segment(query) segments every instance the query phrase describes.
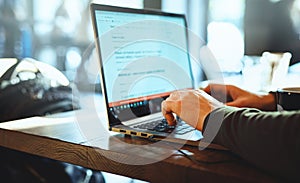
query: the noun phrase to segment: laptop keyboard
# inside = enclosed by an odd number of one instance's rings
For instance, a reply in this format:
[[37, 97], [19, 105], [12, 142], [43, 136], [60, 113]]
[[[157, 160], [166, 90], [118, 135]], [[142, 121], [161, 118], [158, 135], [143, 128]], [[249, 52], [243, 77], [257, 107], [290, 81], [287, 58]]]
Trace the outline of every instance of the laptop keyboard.
[[161, 119], [153, 121], [147, 122], [149, 123], [145, 123], [138, 125], [134, 126], [134, 128], [138, 128], [141, 129], [154, 131], [161, 132], [165, 132], [169, 133], [173, 132], [176, 134], [181, 135], [189, 132], [193, 130], [194, 130], [194, 128], [184, 122], [179, 118], [178, 120], [177, 118], [177, 125], [175, 126], [171, 126], [167, 123], [166, 119]]

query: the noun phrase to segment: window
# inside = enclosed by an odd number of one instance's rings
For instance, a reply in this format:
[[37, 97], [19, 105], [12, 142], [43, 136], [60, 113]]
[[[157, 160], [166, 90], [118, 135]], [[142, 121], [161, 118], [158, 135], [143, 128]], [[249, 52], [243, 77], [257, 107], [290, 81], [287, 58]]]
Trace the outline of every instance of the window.
[[211, 50], [216, 58], [223, 72], [239, 72], [241, 69], [241, 60], [244, 55], [244, 44], [243, 27], [243, 23], [245, 4], [245, 0], [210, 0], [209, 5], [207, 31], [207, 38], [208, 46]]
[[[12, 0], [1, 0], [0, 5], [0, 57], [14, 57], [18, 58], [31, 57], [52, 65], [62, 71], [74, 70], [80, 65], [83, 53], [93, 42], [93, 34], [90, 19], [89, 5], [91, 0]], [[139, 8], [143, 8], [143, 0], [95, 0], [96, 3], [108, 4], [112, 5]]]

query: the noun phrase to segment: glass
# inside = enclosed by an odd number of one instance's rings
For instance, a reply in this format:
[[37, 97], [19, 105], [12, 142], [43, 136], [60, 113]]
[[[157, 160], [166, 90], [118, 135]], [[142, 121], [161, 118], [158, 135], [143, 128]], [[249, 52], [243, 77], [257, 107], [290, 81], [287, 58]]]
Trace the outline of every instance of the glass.
[[244, 58], [243, 62], [244, 66], [242, 71], [244, 84], [247, 89], [251, 91], [256, 91], [263, 92], [274, 91], [278, 88], [282, 87], [284, 83], [286, 75], [287, 75], [290, 62], [292, 56], [290, 52], [280, 53], [263, 52], [262, 56], [252, 57], [249, 56]]
[[288, 68], [292, 57], [292, 54], [288, 52], [282, 53], [278, 53], [264, 52], [262, 55], [261, 61], [266, 65], [265, 71], [267, 80], [266, 81], [266, 87], [270, 87], [267, 89], [271, 90], [275, 90], [280, 87], [281, 87], [288, 72]]

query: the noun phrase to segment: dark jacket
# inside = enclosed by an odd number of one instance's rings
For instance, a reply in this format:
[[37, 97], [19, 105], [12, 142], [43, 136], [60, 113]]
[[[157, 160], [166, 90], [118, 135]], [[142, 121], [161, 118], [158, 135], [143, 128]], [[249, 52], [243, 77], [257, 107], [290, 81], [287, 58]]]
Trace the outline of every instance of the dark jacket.
[[[265, 112], [255, 109], [227, 107], [223, 107], [214, 111], [209, 115], [211, 119], [220, 114], [225, 114], [219, 130], [214, 138], [213, 142], [224, 146], [259, 168], [264, 170], [276, 176], [279, 176], [285, 180], [300, 181], [300, 111], [280, 112]], [[204, 126], [204, 133], [206, 128], [208, 125], [208, 118], [206, 118]]]

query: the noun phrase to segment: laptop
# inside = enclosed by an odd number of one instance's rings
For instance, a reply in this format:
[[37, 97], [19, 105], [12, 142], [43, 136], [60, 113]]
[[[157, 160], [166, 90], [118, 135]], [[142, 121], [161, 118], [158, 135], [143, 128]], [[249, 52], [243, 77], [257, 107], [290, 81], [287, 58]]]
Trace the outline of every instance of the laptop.
[[176, 127], [168, 125], [161, 112], [161, 103], [175, 90], [194, 89], [194, 83], [188, 48], [188, 34], [185, 16], [180, 14], [175, 14], [151, 10], [135, 9], [96, 4], [92, 3], [90, 7], [97, 51], [99, 56], [101, 85], [106, 108], [106, 116], [109, 126], [109, 130], [124, 134], [146, 138], [157, 139], [166, 139], [172, 141], [178, 139], [186, 141], [199, 141], [202, 137], [201, 132], [193, 128], [177, 117], [177, 123]]

